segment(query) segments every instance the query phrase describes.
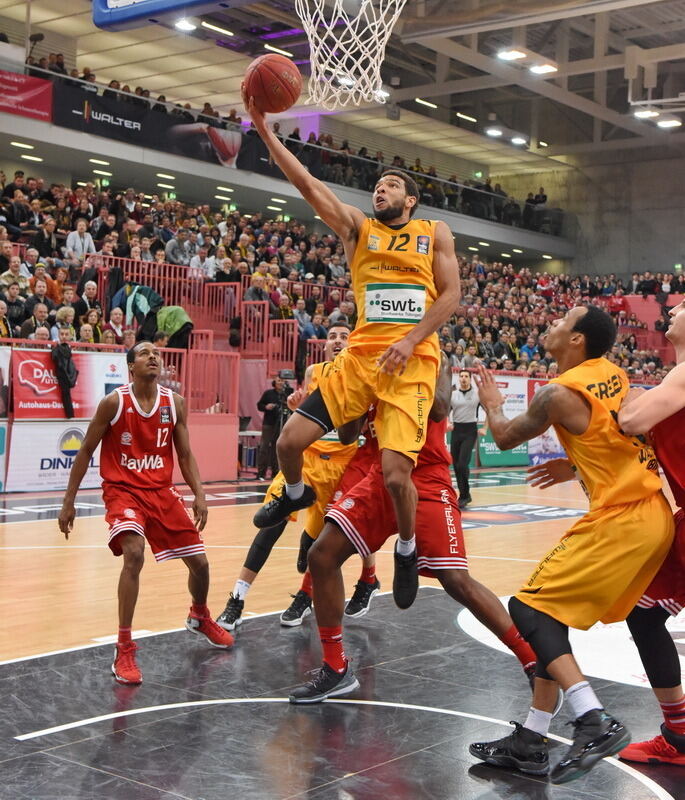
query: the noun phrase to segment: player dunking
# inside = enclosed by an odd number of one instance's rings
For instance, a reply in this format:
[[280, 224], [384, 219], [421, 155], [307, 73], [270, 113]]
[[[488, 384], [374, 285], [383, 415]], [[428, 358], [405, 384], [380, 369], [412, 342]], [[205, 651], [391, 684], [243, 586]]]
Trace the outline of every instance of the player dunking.
[[[412, 475], [418, 493], [417, 526], [418, 563], [422, 574], [438, 579], [450, 596], [467, 607], [514, 652], [529, 676], [535, 672], [535, 655], [529, 644], [522, 639], [505, 609], [493, 592], [469, 576], [457, 498], [451, 483], [450, 458], [445, 439], [451, 392], [451, 368], [443, 355], [443, 362], [427, 424], [427, 439]], [[290, 698], [291, 703], [315, 703], [352, 692], [359, 684], [344, 654], [342, 639], [342, 627], [344, 591], [341, 570], [343, 563], [356, 552], [363, 557], [371, 557], [396, 530], [397, 525], [388, 493], [384, 490], [381, 466], [378, 457], [365, 477], [342, 496], [327, 513], [324, 530], [310, 552], [309, 563], [313, 578], [315, 609], [323, 652], [323, 665], [312, 681], [294, 690]]]
[[[344, 444], [336, 431], [332, 431], [309, 446], [304, 454], [304, 477], [316, 493], [316, 502], [307, 509], [296, 568], [305, 575], [300, 589], [293, 597], [293, 601], [280, 618], [282, 626], [291, 627], [300, 625], [305, 617], [311, 613], [312, 599], [311, 578], [307, 569], [307, 552], [323, 527], [324, 512], [347, 467], [358, 451], [357, 438], [353, 433], [353, 442]], [[288, 518], [269, 528], [259, 530], [250, 547], [243, 566], [224, 610], [216, 621], [225, 630], [233, 630], [242, 623], [245, 598], [258, 574], [266, 562], [287, 524]], [[309, 392], [313, 391], [323, 368], [347, 346], [350, 329], [347, 324], [334, 324], [328, 330], [325, 352], [326, 362], [308, 366], [303, 387], [288, 397], [288, 404], [292, 411], [298, 407]], [[283, 473], [278, 473], [267, 490], [265, 504], [282, 492], [284, 484]], [[378, 591], [374, 564], [364, 567], [360, 581], [373, 587], [371, 591]]]
[[523, 726], [516, 723], [515, 732], [501, 740], [471, 744], [470, 753], [486, 762], [536, 774], [549, 772], [547, 737], [555, 680], [565, 692], [575, 720], [574, 742], [550, 773], [553, 783], [564, 783], [586, 774], [601, 758], [617, 753], [627, 745], [631, 736], [622, 724], [608, 715], [579, 669], [570, 648], [568, 627], [587, 629], [600, 620], [605, 623], [623, 620], [630, 613], [663, 562], [673, 539], [673, 516], [663, 494], [654, 452], [643, 440], [623, 434], [616, 420], [622, 401], [629, 389], [626, 373], [602, 357], [614, 344], [617, 328], [609, 315], [595, 306], [576, 307], [552, 324], [544, 345], [559, 365], [560, 375], [536, 393], [527, 411], [511, 420], [502, 415], [503, 398], [492, 375], [480, 368], [477, 383], [494, 440], [500, 449], [510, 449], [538, 435], [553, 425], [590, 501], [590, 509], [543, 560], [509, 604], [512, 619], [538, 656], [533, 706]]
[[[206, 604], [209, 585], [209, 569], [201, 534], [207, 519], [207, 508], [196, 461], [190, 449], [184, 400], [179, 396], [158, 384], [162, 363], [159, 351], [151, 342], [141, 342], [127, 352], [127, 358], [132, 382], [115, 390], [101, 401], [72, 467], [59, 519], [59, 527], [68, 540], [75, 516], [74, 500], [94, 452], [101, 441], [100, 471], [103, 481], [103, 494], [109, 531], [109, 547], [115, 555], [123, 555], [123, 564], [118, 586], [119, 630], [112, 671], [117, 682], [136, 685], [143, 681], [135, 656], [137, 645], [131, 639], [131, 628], [138, 592], [146, 538], [157, 561], [181, 558], [188, 568], [192, 604], [185, 628], [202, 636], [215, 646], [225, 648], [233, 645], [233, 637], [214, 623]], [[194, 523], [184, 505], [182, 497], [172, 485], [174, 447], [184, 479], [194, 494]]]
[[326, 224], [341, 238], [351, 271], [359, 318], [346, 350], [322, 371], [317, 388], [286, 423], [277, 443], [278, 458], [286, 483], [283, 493], [258, 511], [253, 522], [259, 528], [274, 526], [294, 511], [314, 503], [316, 493], [302, 481], [302, 452], [325, 432], [363, 416], [371, 404], [377, 404], [376, 422], [385, 485], [391, 497], [399, 534], [395, 555], [394, 599], [400, 608], [408, 608], [416, 596], [418, 577], [414, 530], [417, 495], [410, 476], [424, 443], [428, 414], [432, 404], [439, 361], [437, 329], [455, 311], [459, 301], [459, 271], [452, 234], [444, 222], [411, 219], [418, 204], [418, 188], [412, 178], [400, 171], [387, 171], [379, 178], [373, 193], [374, 219], [368, 219], [361, 210], [341, 202], [324, 183], [314, 178], [272, 132], [251, 98], [243, 97], [255, 127], [279, 167]]

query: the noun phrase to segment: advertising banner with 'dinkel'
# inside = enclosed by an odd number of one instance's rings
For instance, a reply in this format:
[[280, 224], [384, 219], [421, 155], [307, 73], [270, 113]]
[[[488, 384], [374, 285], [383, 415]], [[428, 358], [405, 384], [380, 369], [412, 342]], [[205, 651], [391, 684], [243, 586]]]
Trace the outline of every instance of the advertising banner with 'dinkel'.
[[[50, 350], [14, 349], [12, 356], [12, 387], [14, 420], [47, 420], [66, 419], [62, 398], [62, 392], [56, 376]], [[128, 381], [128, 373], [125, 354], [116, 352], [72, 352], [73, 361], [79, 372], [76, 385], [70, 390], [75, 419], [91, 419], [101, 399], [115, 388]]]
[[[66, 489], [72, 464], [83, 442], [89, 421], [66, 420], [59, 422], [15, 422], [12, 427], [10, 450], [8, 462], [6, 491], [25, 491], [29, 488], [34, 491]], [[100, 486], [99, 463], [100, 448], [99, 445], [91, 460], [81, 488], [96, 488]]]
[[[528, 465], [528, 444], [524, 443], [509, 451], [501, 451], [494, 442], [491, 432], [489, 430], [484, 437], [479, 437], [478, 446], [479, 462], [483, 467]], [[495, 375], [495, 379], [497, 387], [504, 397], [503, 413], [510, 419], [526, 411], [528, 403], [528, 394], [527, 390], [528, 378], [524, 376]]]

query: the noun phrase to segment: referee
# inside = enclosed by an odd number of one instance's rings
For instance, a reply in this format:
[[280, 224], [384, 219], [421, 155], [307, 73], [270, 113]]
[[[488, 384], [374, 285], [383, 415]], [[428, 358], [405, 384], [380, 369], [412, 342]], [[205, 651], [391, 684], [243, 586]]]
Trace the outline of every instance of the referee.
[[450, 418], [452, 425], [451, 450], [459, 497], [459, 508], [464, 508], [472, 501], [469, 485], [469, 464], [477, 438], [478, 431], [477, 424], [477, 415], [479, 404], [478, 390], [472, 385], [471, 374], [467, 369], [461, 369], [458, 375], [458, 386], [454, 386], [451, 397]]

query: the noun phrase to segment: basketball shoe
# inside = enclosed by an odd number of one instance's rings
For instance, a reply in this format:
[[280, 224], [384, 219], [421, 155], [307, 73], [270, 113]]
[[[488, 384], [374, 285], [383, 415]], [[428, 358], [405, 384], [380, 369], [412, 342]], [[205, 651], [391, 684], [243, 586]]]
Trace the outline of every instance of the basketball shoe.
[[261, 506], [254, 516], [253, 523], [257, 528], [269, 528], [279, 523], [288, 518], [290, 514], [310, 506], [316, 501], [316, 495], [314, 490], [309, 486], [305, 484], [303, 494], [296, 500], [291, 499], [287, 494], [285, 487], [283, 489], [281, 495], [276, 496], [269, 502]]
[[656, 763], [671, 764], [685, 767], [685, 736], [678, 734], [661, 725], [661, 734], [648, 741], [630, 744], [618, 753], [619, 757], [624, 760], [642, 763]]
[[185, 623], [186, 629], [195, 634], [203, 636], [211, 645], [221, 648], [228, 648], [232, 646], [234, 642], [233, 636], [221, 627], [209, 616], [201, 617], [195, 614], [191, 611]]
[[410, 556], [403, 556], [398, 553], [396, 541], [395, 546], [394, 559], [393, 597], [396, 605], [401, 609], [408, 609], [413, 603], [417, 595], [419, 582], [418, 577], [418, 557], [416, 548]]
[[232, 592], [224, 610], [216, 621], [219, 626], [225, 630], [232, 631], [242, 624], [242, 614], [244, 606], [244, 601], [239, 597], [235, 597]]
[[305, 617], [311, 614], [312, 610], [312, 599], [306, 592], [299, 590], [296, 595], [291, 595], [293, 601], [289, 607], [280, 616], [280, 624], [287, 627], [293, 627], [301, 625]]
[[328, 698], [349, 694], [360, 686], [348, 661], [344, 673], [335, 672], [325, 661], [322, 666], [311, 681], [293, 690], [288, 701], [293, 704], [310, 704], [322, 702]]
[[371, 600], [380, 590], [380, 583], [377, 578], [372, 584], [362, 580], [357, 582], [354, 592], [344, 611], [345, 616], [356, 618], [364, 616], [369, 611]]
[[469, 753], [491, 765], [514, 769], [527, 774], [540, 775], [546, 775], [549, 771], [548, 739], [540, 734], [523, 727], [519, 722], [511, 721], [515, 728], [513, 732], [507, 736], [495, 741], [474, 743], [469, 746]]
[[127, 685], [136, 685], [142, 683], [142, 674], [136, 662], [136, 652], [138, 648], [137, 644], [132, 641], [122, 643], [115, 644], [115, 657], [111, 669], [116, 681], [119, 683]]

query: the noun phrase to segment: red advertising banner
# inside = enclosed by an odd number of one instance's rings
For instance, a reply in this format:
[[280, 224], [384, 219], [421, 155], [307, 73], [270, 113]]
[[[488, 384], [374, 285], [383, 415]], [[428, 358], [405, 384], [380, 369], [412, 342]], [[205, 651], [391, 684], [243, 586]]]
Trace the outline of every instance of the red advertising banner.
[[[12, 385], [14, 420], [61, 420], [66, 419], [59, 385], [55, 373], [50, 351], [26, 349], [12, 349]], [[79, 372], [76, 386], [70, 389], [75, 419], [88, 419], [92, 418], [101, 399], [115, 388], [129, 381], [125, 353], [73, 352], [73, 361]]]
[[32, 77], [17, 73], [0, 70], [0, 111], [28, 117], [48, 122], [52, 122], [52, 81]]

